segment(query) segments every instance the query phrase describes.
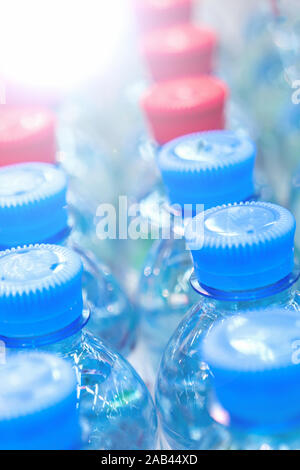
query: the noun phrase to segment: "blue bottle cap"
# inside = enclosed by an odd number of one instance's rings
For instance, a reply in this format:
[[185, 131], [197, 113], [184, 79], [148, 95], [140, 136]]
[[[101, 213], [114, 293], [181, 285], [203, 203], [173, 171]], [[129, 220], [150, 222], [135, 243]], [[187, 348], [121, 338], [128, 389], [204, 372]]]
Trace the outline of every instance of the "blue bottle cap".
[[195, 273], [200, 284], [216, 289], [226, 291], [244, 291], [269, 286], [286, 277], [292, 272], [294, 264], [294, 244], [295, 220], [292, 214], [286, 209], [274, 204], [261, 202], [252, 202], [216, 207], [196, 216], [188, 223], [185, 236], [193, 257]]
[[80, 430], [78, 414], [76, 407], [76, 384], [75, 375], [70, 365], [65, 361], [55, 356], [41, 353], [26, 353], [22, 352], [14, 355], [8, 359], [8, 362], [0, 367], [0, 450], [20, 450], [77, 449], [80, 444]]
[[67, 184], [66, 177], [63, 171], [53, 165], [44, 163], [23, 163], [4, 167], [0, 169], [0, 245], [2, 249], [20, 246], [26, 244], [47, 242], [53, 237], [66, 229], [68, 216], [67, 212], [66, 197]]
[[261, 427], [278, 426], [297, 420], [299, 426], [300, 406], [300, 319], [299, 312], [276, 309], [252, 312], [242, 316], [237, 315], [217, 323], [208, 334], [203, 343], [203, 352], [205, 360], [211, 368], [217, 400], [228, 413], [233, 422]]
[[176, 139], [163, 146], [158, 156], [158, 164], [171, 204], [178, 204], [182, 206], [186, 204], [203, 204], [205, 209], [224, 204], [244, 201], [254, 195], [253, 173], [256, 155], [256, 147], [252, 141], [233, 132], [220, 130], [216, 131], [204, 132], [187, 135]]
[[15, 249], [7, 250], [0, 253], [0, 338], [33, 338], [55, 333], [79, 320], [82, 316], [83, 305], [81, 280], [82, 276], [82, 264], [79, 256], [68, 248], [52, 245], [36, 245]]

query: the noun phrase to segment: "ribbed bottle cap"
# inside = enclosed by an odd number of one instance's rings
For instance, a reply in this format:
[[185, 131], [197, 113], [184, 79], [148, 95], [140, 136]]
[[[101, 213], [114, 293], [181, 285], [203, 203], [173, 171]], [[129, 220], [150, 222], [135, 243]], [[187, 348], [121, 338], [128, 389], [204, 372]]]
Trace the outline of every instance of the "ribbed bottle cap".
[[186, 204], [203, 204], [206, 209], [225, 203], [241, 202], [254, 194], [253, 174], [256, 154], [256, 148], [252, 141], [233, 132], [227, 131], [210, 131], [201, 133], [191, 134], [174, 140], [163, 146], [158, 155], [158, 164], [171, 204], [178, 204], [182, 206]]
[[242, 316], [238, 315], [217, 323], [209, 333], [203, 343], [204, 358], [212, 370], [217, 399], [233, 420], [242, 424], [264, 426], [292, 421], [296, 418], [299, 423], [300, 409], [299, 397], [300, 393], [300, 321], [299, 312], [284, 310], [271, 310], [253, 312]]
[[82, 276], [82, 264], [79, 256], [70, 249], [54, 245], [37, 245], [15, 249], [7, 250], [0, 253], [0, 338], [33, 338], [54, 333], [70, 325], [81, 318], [83, 308], [81, 280]]
[[195, 273], [200, 284], [216, 289], [227, 291], [243, 291], [268, 286], [286, 277], [292, 272], [294, 264], [294, 244], [295, 220], [292, 214], [286, 209], [272, 203], [254, 202], [215, 207], [194, 217], [187, 226], [185, 236], [193, 257]]
[[65, 361], [53, 355], [38, 353], [29, 353], [21, 352], [9, 358], [7, 363], [0, 367], [0, 450], [17, 450], [76, 449], [80, 444], [80, 430], [78, 414], [76, 407], [76, 386], [75, 375], [70, 365]]
[[225, 124], [224, 111], [225, 102], [228, 94], [227, 86], [220, 80], [211, 76], [202, 75], [202, 76], [177, 79], [172, 80], [155, 84], [146, 91], [141, 102], [150, 130], [154, 138], [159, 144], [163, 144], [177, 137], [195, 132], [210, 130], [223, 129]]
[[56, 159], [55, 117], [50, 111], [41, 108], [1, 106], [0, 109], [0, 166], [9, 165], [17, 163], [38, 161], [37, 162], [55, 163]]
[[68, 216], [66, 201], [67, 181], [64, 172], [60, 169], [52, 165], [44, 163], [24, 163], [0, 168], [0, 245], [2, 249], [25, 244], [46, 242], [66, 228]]
[[193, 0], [133, 0], [133, 4], [135, 11], [139, 28], [141, 32], [145, 32], [174, 24], [187, 22], [191, 19], [192, 13]]
[[168, 80], [179, 77], [211, 73], [213, 68], [213, 57], [217, 42], [217, 37], [213, 30], [203, 27], [199, 27], [188, 23], [170, 27], [150, 33], [144, 39], [142, 47], [142, 51], [153, 79], [157, 81]]

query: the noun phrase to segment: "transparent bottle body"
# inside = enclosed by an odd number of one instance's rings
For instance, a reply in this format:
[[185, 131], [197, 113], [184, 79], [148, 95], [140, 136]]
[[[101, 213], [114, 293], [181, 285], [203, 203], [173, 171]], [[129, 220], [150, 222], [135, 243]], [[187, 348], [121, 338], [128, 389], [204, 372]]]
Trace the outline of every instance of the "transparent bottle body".
[[101, 258], [94, 252], [93, 247], [85, 240], [90, 240], [92, 229], [89, 218], [93, 216], [86, 211], [82, 211], [82, 204], [87, 202], [76, 199], [69, 205], [70, 215], [70, 223], [73, 228], [68, 227], [64, 232], [59, 234], [48, 242], [56, 244], [62, 244], [71, 248], [80, 255], [83, 265], [83, 275], [82, 280], [84, 301], [90, 307], [92, 312], [89, 324], [89, 330], [97, 337], [102, 339], [110, 346], [125, 356], [128, 356], [135, 347], [138, 323], [138, 317], [125, 291], [113, 275], [108, 267], [102, 263]]
[[[286, 67], [282, 59], [282, 52], [289, 54], [288, 48], [292, 46], [292, 38], [285, 37], [284, 42], [280, 45], [283, 39], [282, 31], [284, 27], [283, 18], [270, 8], [271, 2], [260, 2], [256, 9], [249, 15], [243, 27], [240, 40], [241, 48], [234, 59], [239, 61], [239, 67], [229, 68], [232, 72], [229, 81], [233, 96], [243, 103], [255, 123], [255, 139], [260, 150], [258, 158], [258, 164], [269, 180], [275, 194], [277, 202], [283, 205], [287, 204], [289, 182], [295, 161], [295, 132], [289, 125], [287, 128], [288, 115], [294, 106], [291, 101], [293, 91], [290, 86]], [[280, 8], [285, 2], [272, 2], [272, 5], [281, 4]]]
[[[299, 295], [295, 284], [281, 292], [275, 293], [263, 298], [253, 298], [249, 300], [222, 300], [201, 296], [199, 301], [184, 318], [170, 340], [165, 350], [159, 370], [156, 389], [156, 402], [164, 436], [170, 446], [175, 449], [208, 449], [212, 445], [208, 442], [207, 427], [212, 426], [210, 438], [214, 435], [216, 426], [212, 423], [212, 419], [209, 412], [209, 399], [211, 391], [211, 376], [210, 371], [202, 356], [201, 349], [203, 340], [214, 323], [228, 316], [253, 310], [279, 306], [287, 309], [300, 310], [298, 299]], [[215, 440], [222, 439], [226, 433], [220, 435], [216, 432]]]
[[[126, 178], [126, 186], [123, 191], [128, 197], [129, 204], [128, 237], [126, 241], [119, 241], [123, 253], [122, 255], [127, 272], [123, 276], [127, 278], [130, 273], [130, 285], [126, 286], [130, 292], [135, 292], [137, 287], [139, 275], [148, 252], [152, 245], [152, 240], [149, 232], [140, 213], [140, 203], [156, 186], [160, 187], [162, 185], [156, 163], [156, 154], [158, 150], [158, 146], [147, 135], [146, 130], [139, 130], [136, 136], [132, 136], [130, 142], [125, 145], [123, 158], [127, 162], [122, 179]], [[132, 235], [130, 226], [136, 234]]]
[[140, 378], [128, 362], [85, 329], [66, 337], [59, 339], [54, 343], [39, 344], [40, 339], [36, 338], [31, 342], [22, 345], [17, 343], [8, 343], [6, 349], [6, 357], [17, 353], [26, 348], [49, 352], [57, 355], [71, 362], [76, 374], [79, 410], [84, 430], [82, 447], [86, 449], [113, 450], [123, 450], [154, 449], [156, 444], [157, 421], [154, 405], [146, 387]]
[[169, 339], [188, 309], [192, 306], [196, 299], [196, 293], [191, 289], [189, 281], [192, 270], [192, 261], [190, 253], [186, 248], [184, 239], [171, 239], [167, 240], [161, 240], [155, 243], [149, 254], [142, 276], [139, 293], [139, 306], [141, 310], [142, 334], [148, 348], [154, 370], [158, 367], [163, 351]]
[[[160, 239], [155, 241], [146, 258], [140, 278], [138, 299], [141, 318], [142, 335], [151, 354], [154, 371], [158, 366], [164, 349], [176, 328], [189, 309], [198, 302], [199, 296], [190, 285], [190, 279], [193, 269], [192, 257], [184, 239], [184, 228], [190, 217], [181, 218], [181, 210], [169, 206], [167, 198], [163, 190], [158, 188], [144, 199], [141, 206], [141, 215], [148, 220], [148, 230], [154, 227]], [[248, 200], [268, 199], [271, 194], [270, 188], [260, 179], [256, 183], [256, 195]]]
[[[97, 234], [97, 230], [101, 223], [101, 216], [105, 210], [107, 204], [116, 204], [119, 188], [114, 181], [120, 181], [118, 170], [118, 165], [114, 158], [115, 153], [109, 142], [102, 141], [100, 136], [107, 135], [93, 129], [93, 119], [90, 123], [91, 116], [82, 113], [82, 106], [71, 105], [61, 111], [58, 130], [58, 144], [59, 148], [57, 159], [60, 165], [68, 176], [68, 202], [73, 205], [80, 214], [81, 230], [82, 228], [81, 244], [90, 250], [117, 273], [122, 252], [117, 239], [105, 238], [101, 239]], [[97, 123], [97, 116], [93, 117]]]

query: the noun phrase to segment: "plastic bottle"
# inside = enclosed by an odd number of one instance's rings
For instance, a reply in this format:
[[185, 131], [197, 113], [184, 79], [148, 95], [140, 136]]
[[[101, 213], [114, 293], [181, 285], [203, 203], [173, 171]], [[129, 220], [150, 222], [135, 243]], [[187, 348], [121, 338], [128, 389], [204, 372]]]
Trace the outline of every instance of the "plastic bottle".
[[125, 294], [115, 279], [110, 273], [107, 267], [95, 260], [92, 254], [82, 248], [82, 239], [90, 236], [92, 229], [80, 215], [76, 199], [73, 206], [68, 206], [66, 201], [67, 187], [67, 179], [63, 170], [53, 165], [42, 163], [24, 163], [0, 168], [0, 248], [3, 250], [8, 248], [37, 243], [52, 243], [71, 246], [80, 254], [84, 265], [84, 275], [83, 280], [84, 294], [93, 306], [93, 313], [90, 324], [92, 332], [106, 341], [116, 349], [126, 355], [133, 349], [136, 337], [137, 318]]
[[295, 450], [300, 448], [299, 409], [299, 339], [300, 335], [299, 324], [299, 313], [273, 309], [258, 312], [226, 319], [215, 326], [204, 340], [203, 353], [210, 369], [212, 388], [210, 394], [210, 410], [211, 420], [203, 432], [203, 442], [207, 449], [256, 450]]
[[24, 353], [12, 355], [5, 364], [1, 364], [0, 371], [1, 388], [0, 393], [0, 450], [72, 450], [79, 449], [82, 444], [82, 431], [80, 427], [78, 410], [76, 406], [76, 386], [75, 373], [67, 362], [53, 355], [34, 352]]
[[294, 267], [294, 245], [295, 219], [288, 210], [274, 204], [261, 202], [251, 202], [213, 208], [194, 218], [188, 225], [185, 235], [193, 256], [195, 275], [191, 278], [192, 285], [199, 295], [199, 299], [183, 319], [169, 342], [162, 359], [158, 376], [156, 395], [156, 401], [165, 437], [172, 448], [193, 449], [200, 447], [202, 437], [201, 430], [209, 418], [207, 398], [209, 387], [209, 369], [203, 358], [202, 349], [203, 339], [216, 320], [236, 313], [279, 306], [291, 310], [299, 310], [297, 281], [299, 277], [299, 270]]
[[143, 320], [143, 333], [154, 363], [157, 366], [164, 348], [172, 333], [189, 308], [197, 301], [197, 295], [190, 285], [190, 277], [193, 266], [191, 256], [184, 239], [184, 229], [192, 215], [223, 203], [239, 202], [260, 197], [259, 188], [255, 188], [253, 175], [256, 155], [256, 148], [253, 142], [231, 131], [211, 131], [193, 134], [178, 138], [163, 146], [157, 158], [157, 162], [166, 190], [166, 195], [155, 192], [143, 201], [141, 212], [151, 225], [160, 228], [160, 239], [155, 242], [144, 264], [139, 287], [139, 303]]
[[[141, 57], [146, 65], [145, 70], [155, 82], [163, 80], [171, 81], [180, 77], [189, 77], [211, 73], [214, 65], [217, 40], [217, 36], [215, 32], [204, 26], [197, 26], [186, 22], [158, 29], [147, 34], [140, 41]], [[148, 115], [143, 106], [138, 106], [140, 101], [144, 102], [145, 94], [152, 94], [152, 87], [148, 77], [144, 76], [140, 83], [133, 85], [130, 102], [126, 107], [126, 121], [130, 121], [132, 131], [128, 133], [121, 156], [121, 163], [124, 169], [122, 179], [125, 183], [125, 193], [129, 195], [135, 203], [139, 204], [142, 198], [152, 190], [154, 186], [160, 184], [160, 179], [155, 163], [157, 151], [162, 143], [158, 137], [151, 132], [151, 119], [149, 124], [150, 134], [147, 130]], [[129, 250], [129, 260], [127, 264], [132, 268], [133, 277], [137, 280], [137, 274], [140, 270], [146, 254], [152, 244], [143, 239], [139, 243], [126, 243]], [[169, 121], [169, 116], [162, 113], [157, 119], [159, 125]], [[186, 125], [181, 134], [191, 132], [195, 129], [186, 127], [190, 119], [186, 118], [180, 126]], [[174, 133], [170, 133], [168, 139], [175, 138], [178, 134], [178, 126]], [[132, 111], [135, 107], [137, 116], [134, 119]]]
[[89, 427], [87, 441], [85, 447], [91, 449], [150, 449], [156, 446], [156, 416], [154, 406], [146, 387], [129, 363], [86, 330], [90, 314], [89, 306], [82, 301], [82, 264], [79, 256], [70, 249], [55, 245], [35, 245], [1, 252], [0, 257], [0, 339], [5, 345], [7, 358], [22, 350], [34, 349], [55, 354], [69, 361], [76, 372], [79, 409], [81, 417], [87, 422]]

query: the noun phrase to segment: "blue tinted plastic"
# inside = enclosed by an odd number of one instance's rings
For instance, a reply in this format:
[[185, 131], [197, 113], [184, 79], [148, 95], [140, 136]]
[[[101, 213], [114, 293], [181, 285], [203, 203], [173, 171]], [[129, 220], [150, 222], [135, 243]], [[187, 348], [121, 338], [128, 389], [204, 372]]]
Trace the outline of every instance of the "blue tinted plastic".
[[96, 236], [96, 229], [93, 222], [94, 210], [79, 196], [71, 196], [72, 204], [68, 205], [66, 200], [67, 186], [67, 181], [63, 170], [50, 164], [40, 163], [28, 163], [26, 164], [14, 165], [0, 169], [0, 220], [1, 224], [0, 237], [0, 248], [5, 249], [32, 243], [42, 243], [46, 242], [66, 245], [72, 247], [81, 255], [84, 265], [83, 286], [85, 295], [94, 313], [92, 320], [91, 329], [94, 334], [102, 338], [123, 354], [128, 355], [134, 346], [136, 337], [137, 318], [125, 294], [118, 283], [110, 273], [108, 269], [91, 254], [87, 249], [94, 249], [100, 244]]
[[193, 219], [189, 224], [185, 232], [185, 236], [192, 253], [196, 275], [200, 283], [215, 289], [233, 291], [249, 290], [273, 284], [284, 278], [293, 271], [294, 257], [294, 244], [295, 220], [292, 214], [287, 210], [274, 204], [259, 202], [252, 202], [243, 204], [224, 206], [211, 209]]
[[[1, 260], [10, 258], [10, 265], [14, 268], [9, 271], [9, 276], [4, 283], [4, 289], [0, 293], [1, 300], [10, 308], [9, 315], [4, 316], [0, 326], [0, 336], [6, 347], [6, 353], [8, 358], [22, 349], [35, 349], [51, 352], [69, 360], [76, 373], [78, 397], [81, 415], [88, 427], [87, 448], [100, 449], [147, 449], [156, 447], [156, 416], [154, 406], [149, 393], [142, 381], [125, 359], [120, 356], [82, 327], [88, 316], [85, 310], [81, 310], [82, 323], [74, 326], [74, 322], [56, 327], [56, 320], [62, 311], [67, 312], [66, 318], [70, 320], [75, 305], [76, 316], [80, 313], [78, 307], [82, 290], [77, 281], [81, 268], [80, 257], [66, 248], [46, 245], [20, 249], [2, 253]], [[28, 259], [30, 252], [35, 258], [34, 263], [24, 262], [22, 258], [24, 254]], [[49, 258], [53, 257], [54, 252], [61, 262], [50, 263]], [[14, 335], [12, 323], [13, 319], [18, 327], [18, 334]], [[4, 332], [5, 321], [9, 325]], [[17, 295], [21, 287], [21, 295]], [[26, 278], [26, 285], [22, 284]]]
[[69, 364], [54, 355], [22, 352], [9, 357], [7, 362], [0, 369], [0, 380], [1, 384], [0, 397], [0, 450], [30, 450], [62, 449], [66, 450], [77, 449], [81, 446], [81, 432], [76, 404], [76, 382], [74, 372]]

